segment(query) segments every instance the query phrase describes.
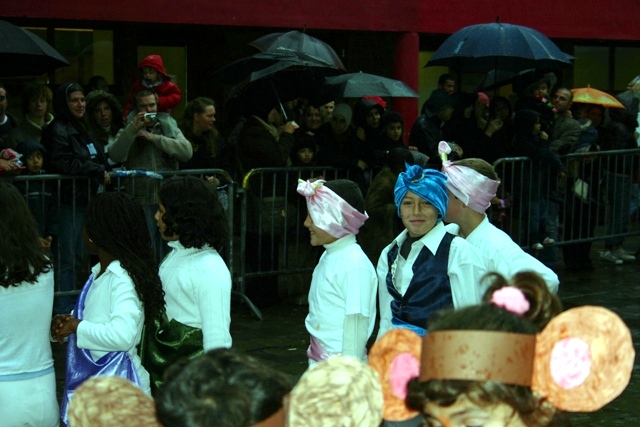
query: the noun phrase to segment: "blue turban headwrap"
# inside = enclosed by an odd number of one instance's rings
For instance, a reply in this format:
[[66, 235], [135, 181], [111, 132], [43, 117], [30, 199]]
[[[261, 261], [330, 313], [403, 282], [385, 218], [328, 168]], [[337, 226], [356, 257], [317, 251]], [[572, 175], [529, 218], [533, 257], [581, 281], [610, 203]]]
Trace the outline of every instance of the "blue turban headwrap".
[[395, 199], [395, 203], [397, 207], [398, 216], [400, 216], [400, 209], [401, 203], [408, 191], [411, 191], [428, 202], [435, 207], [439, 214], [438, 221], [442, 220], [445, 216], [448, 203], [448, 195], [446, 187], [446, 175], [434, 169], [424, 169], [417, 165], [407, 166], [406, 172], [399, 173], [394, 190]]

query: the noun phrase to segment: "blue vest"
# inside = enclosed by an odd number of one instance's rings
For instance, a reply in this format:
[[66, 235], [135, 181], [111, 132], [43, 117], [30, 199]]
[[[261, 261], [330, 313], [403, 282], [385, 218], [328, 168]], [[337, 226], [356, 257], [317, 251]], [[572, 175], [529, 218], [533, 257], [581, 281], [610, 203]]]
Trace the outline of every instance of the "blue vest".
[[396, 244], [388, 253], [388, 262], [389, 270], [386, 277], [386, 283], [388, 291], [393, 298], [391, 305], [392, 315], [403, 321], [422, 328], [426, 328], [427, 321], [433, 312], [443, 309], [453, 307], [451, 288], [448, 272], [448, 260], [451, 243], [455, 236], [446, 232], [434, 256], [425, 245], [412, 266], [413, 276], [405, 295], [401, 296], [392, 281], [391, 267], [398, 256], [400, 247]]

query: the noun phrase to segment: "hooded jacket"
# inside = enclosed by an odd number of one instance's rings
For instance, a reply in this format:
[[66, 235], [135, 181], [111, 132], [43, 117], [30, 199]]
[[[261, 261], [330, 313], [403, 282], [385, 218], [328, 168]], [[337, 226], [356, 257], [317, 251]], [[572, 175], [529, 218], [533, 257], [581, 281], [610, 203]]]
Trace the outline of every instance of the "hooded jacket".
[[[180, 103], [182, 95], [180, 89], [175, 83], [171, 82], [171, 77], [165, 72], [163, 61], [160, 55], [153, 54], [145, 57], [134, 71], [134, 83], [131, 88], [129, 96], [124, 108], [123, 117], [126, 117], [130, 111], [135, 93], [143, 89], [151, 89], [158, 95], [158, 112], [166, 112], [168, 113]], [[152, 86], [143, 80], [142, 73], [144, 67], [151, 67], [158, 71], [162, 78], [160, 83]]]
[[74, 180], [62, 180], [60, 196], [63, 203], [71, 204], [75, 193], [76, 204], [85, 205], [88, 203], [89, 184], [91, 193], [95, 194], [99, 185], [103, 182], [104, 173], [107, 168], [107, 161], [104, 153], [87, 132], [82, 121], [75, 118], [69, 109], [67, 100], [69, 93], [75, 90], [73, 83], [65, 83], [56, 89], [53, 98], [54, 120], [47, 126], [43, 132], [41, 141], [46, 150], [45, 165], [51, 172], [69, 175], [75, 175], [87, 177], [91, 179], [90, 183], [83, 179], [77, 180], [74, 187]]

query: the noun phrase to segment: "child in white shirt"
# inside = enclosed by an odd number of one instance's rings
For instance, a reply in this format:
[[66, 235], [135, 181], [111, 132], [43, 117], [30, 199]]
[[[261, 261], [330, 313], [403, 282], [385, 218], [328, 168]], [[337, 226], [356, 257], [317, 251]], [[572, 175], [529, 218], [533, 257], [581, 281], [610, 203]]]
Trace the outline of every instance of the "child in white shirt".
[[355, 235], [368, 217], [364, 211], [364, 199], [357, 185], [351, 181], [342, 179], [327, 182], [323, 180], [300, 182], [298, 192], [307, 198], [308, 215], [304, 223], [310, 232], [310, 242], [312, 246], [323, 245], [326, 250], [321, 257], [313, 273], [309, 297], [309, 313], [305, 321], [306, 326], [311, 336], [311, 344], [307, 352], [310, 365], [338, 354], [353, 356], [362, 360], [366, 360], [366, 343], [373, 330], [375, 319], [376, 290], [377, 284], [375, 269], [356, 241]]

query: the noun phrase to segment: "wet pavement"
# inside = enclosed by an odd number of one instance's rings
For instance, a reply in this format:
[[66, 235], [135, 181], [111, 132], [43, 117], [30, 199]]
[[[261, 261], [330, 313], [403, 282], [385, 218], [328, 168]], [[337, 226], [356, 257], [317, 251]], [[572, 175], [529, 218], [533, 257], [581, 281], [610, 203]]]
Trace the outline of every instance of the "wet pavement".
[[[234, 347], [283, 372], [295, 383], [307, 367], [306, 348], [308, 344], [308, 336], [303, 321], [307, 313], [307, 307], [283, 300], [274, 306], [262, 308], [263, 320], [257, 320], [246, 304], [238, 300], [232, 305], [232, 316], [231, 331]], [[599, 260], [598, 252], [602, 247], [602, 242], [595, 242], [592, 257], [596, 268], [592, 271], [566, 271], [559, 261], [557, 271], [561, 281], [559, 294], [566, 308], [583, 305], [602, 305], [618, 313], [631, 329], [637, 354], [640, 346], [640, 262], [636, 261], [619, 266], [607, 264]], [[617, 399], [598, 412], [589, 414], [572, 414], [573, 426], [627, 426], [640, 425], [640, 361], [637, 356], [630, 385]], [[63, 380], [64, 364], [64, 353], [61, 347], [54, 343], [56, 364], [60, 388]], [[640, 237], [628, 238], [624, 246], [635, 251], [640, 247]]]

